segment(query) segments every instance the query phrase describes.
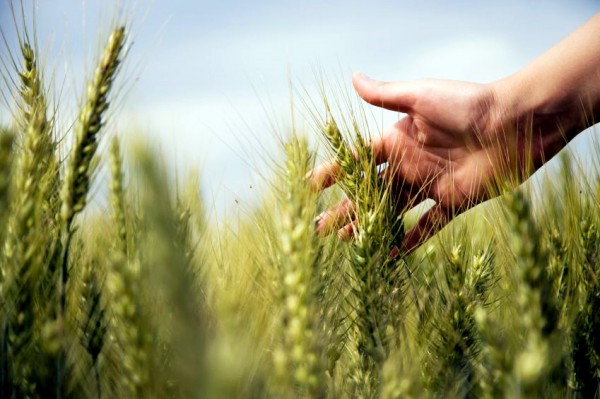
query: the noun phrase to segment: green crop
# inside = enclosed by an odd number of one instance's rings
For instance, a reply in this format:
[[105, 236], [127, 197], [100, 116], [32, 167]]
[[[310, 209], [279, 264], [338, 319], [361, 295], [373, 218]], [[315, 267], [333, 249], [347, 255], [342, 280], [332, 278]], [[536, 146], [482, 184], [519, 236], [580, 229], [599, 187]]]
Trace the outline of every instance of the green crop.
[[[465, 213], [410, 255], [401, 252], [400, 245], [411, 219], [407, 204], [398, 204], [368, 144], [371, 139], [361, 114], [340, 108], [349, 117], [334, 117], [327, 99], [323, 116], [313, 112], [317, 136], [332, 161], [339, 165], [337, 194], [314, 193], [307, 178], [319, 154], [306, 137], [290, 133], [262, 201], [243, 216], [212, 222], [204, 206], [198, 177], [190, 173], [184, 184], [175, 184], [158, 154], [141, 145], [124, 151], [108, 120], [119, 75], [129, 45], [127, 26], [114, 28], [87, 87], [73, 132], [63, 131], [55, 122], [63, 108], [51, 108], [53, 89], [39, 64], [37, 40], [22, 31], [3, 73], [7, 86], [2, 96], [12, 101], [13, 121], [0, 131], [0, 397], [249, 398], [593, 397], [600, 394], [600, 184], [593, 165], [579, 171], [566, 152], [552, 180], [537, 187], [527, 184]], [[352, 203], [346, 215], [353, 237], [349, 243], [316, 234], [314, 221], [322, 211], [344, 196]], [[101, 213], [89, 209], [92, 182], [104, 161], [111, 172], [104, 176], [110, 199]]]

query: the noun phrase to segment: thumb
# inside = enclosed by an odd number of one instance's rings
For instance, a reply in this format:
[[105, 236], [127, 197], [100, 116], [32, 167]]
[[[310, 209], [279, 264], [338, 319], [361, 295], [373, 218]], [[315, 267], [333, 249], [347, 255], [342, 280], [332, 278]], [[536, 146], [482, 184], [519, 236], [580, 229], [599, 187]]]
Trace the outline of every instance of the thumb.
[[356, 91], [362, 99], [371, 104], [380, 107], [394, 111], [408, 113], [417, 99], [415, 93], [416, 89], [414, 84], [405, 82], [386, 82], [374, 80], [359, 72], [353, 74], [352, 81], [354, 87]]

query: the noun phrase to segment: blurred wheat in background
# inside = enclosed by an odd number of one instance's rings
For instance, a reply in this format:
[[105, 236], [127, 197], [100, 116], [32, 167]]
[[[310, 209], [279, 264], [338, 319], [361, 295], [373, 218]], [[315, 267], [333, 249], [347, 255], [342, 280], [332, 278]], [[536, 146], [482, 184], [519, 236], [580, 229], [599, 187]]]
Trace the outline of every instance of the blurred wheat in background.
[[[55, 123], [60, 110], [49, 97], [54, 80], [43, 76], [35, 32], [22, 28], [14, 45], [7, 43], [3, 57], [4, 98], [10, 100], [12, 123], [0, 128], [0, 398], [122, 397], [247, 398], [595, 397], [600, 393], [600, 183], [597, 170], [581, 172], [564, 154], [558, 179], [544, 186], [541, 198], [534, 200], [526, 187], [505, 195], [462, 216], [414, 253], [391, 256], [411, 219], [409, 214], [397, 215], [390, 189], [379, 177], [379, 170], [367, 143], [370, 136], [362, 114], [340, 106], [345, 118], [330, 110], [327, 98], [323, 114], [315, 117], [316, 135], [341, 166], [339, 191], [328, 196], [313, 192], [304, 176], [313, 168], [316, 153], [306, 138], [291, 129], [281, 150], [283, 161], [276, 165], [262, 203], [235, 222], [209, 223], [197, 178], [192, 172], [176, 183], [160, 155], [141, 145], [124, 150], [117, 136], [107, 128], [116, 80], [129, 48], [128, 27], [114, 24], [82, 96], [79, 115], [70, 134]], [[355, 204], [355, 239], [348, 243], [315, 235], [315, 217], [343, 194]], [[106, 212], [85, 212], [99, 165], [107, 164], [110, 197]], [[569, 178], [577, 174], [584, 176], [578, 182]]]

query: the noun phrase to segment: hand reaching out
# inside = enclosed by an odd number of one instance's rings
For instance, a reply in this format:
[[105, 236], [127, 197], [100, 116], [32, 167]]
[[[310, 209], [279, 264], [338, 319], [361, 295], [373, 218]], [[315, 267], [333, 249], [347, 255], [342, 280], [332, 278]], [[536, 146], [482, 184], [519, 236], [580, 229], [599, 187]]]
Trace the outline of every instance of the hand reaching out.
[[[412, 82], [378, 82], [359, 74], [354, 75], [353, 84], [358, 94], [369, 104], [407, 114], [371, 143], [377, 162], [389, 164], [384, 176], [391, 179], [396, 201], [400, 212], [429, 198], [436, 202], [407, 233], [403, 241], [404, 250], [409, 252], [445, 225], [455, 216], [497, 194], [497, 183], [510, 180], [513, 184], [521, 182], [552, 157], [580, 132], [598, 121], [600, 104], [600, 13], [578, 30], [517, 73], [501, 80], [487, 84], [431, 79]], [[326, 233], [339, 228], [340, 236], [351, 234], [353, 226], [348, 223], [353, 205], [347, 199], [321, 215], [317, 228], [320, 233]], [[335, 162], [318, 166], [312, 173], [312, 184], [320, 190], [334, 184], [340, 168]]]
[[[359, 95], [371, 104], [408, 114], [372, 143], [375, 156], [379, 163], [388, 163], [387, 176], [394, 179], [395, 195], [399, 204], [414, 205], [428, 198], [433, 199], [436, 203], [407, 234], [404, 243], [405, 249], [410, 250], [444, 225], [456, 215], [487, 198], [485, 186], [494, 172], [493, 154], [502, 152], [501, 142], [489, 134], [489, 110], [493, 101], [493, 94], [488, 86], [463, 82], [434, 80], [406, 83], [386, 83], [373, 81], [357, 73], [352, 80]], [[318, 227], [319, 231], [326, 231], [341, 222], [346, 222], [351, 205], [346, 201], [324, 214]], [[333, 183], [337, 170], [337, 164], [327, 164], [319, 167], [312, 173], [315, 184], [323, 188]]]

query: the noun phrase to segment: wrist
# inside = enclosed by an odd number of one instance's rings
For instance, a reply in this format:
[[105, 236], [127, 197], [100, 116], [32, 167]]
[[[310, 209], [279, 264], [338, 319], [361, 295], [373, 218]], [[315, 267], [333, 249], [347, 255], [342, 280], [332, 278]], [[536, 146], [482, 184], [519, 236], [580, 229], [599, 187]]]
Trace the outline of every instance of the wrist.
[[[531, 126], [539, 125], [544, 127], [538, 132], [544, 136], [551, 134], [557, 129], [561, 130], [565, 139], [569, 141], [582, 131], [596, 123], [600, 115], [600, 41], [600, 14], [597, 14], [588, 25], [584, 26], [580, 35], [560, 43], [518, 72], [512, 75], [489, 84], [496, 110], [493, 118], [495, 128], [505, 128], [511, 125], [526, 126], [525, 121]], [[594, 41], [586, 40], [588, 36], [594, 38]]]
[[551, 156], [557, 152], [582, 131], [593, 124], [595, 120], [594, 111], [598, 109], [598, 104], [593, 102], [589, 96], [583, 97], [582, 91], [577, 88], [561, 86], [555, 82], [548, 81], [542, 76], [533, 77], [527, 70], [489, 84], [494, 106], [490, 128], [497, 132], [512, 132], [518, 136], [538, 139], [541, 151]]
[[543, 83], [528, 76], [516, 74], [489, 84], [492, 101], [490, 120], [488, 128], [493, 138], [506, 149], [500, 162], [511, 175], [517, 176], [518, 181], [524, 180], [549, 160], [568, 144], [574, 137], [587, 127], [580, 101], [575, 100], [573, 95], [563, 91], [553, 84]]

